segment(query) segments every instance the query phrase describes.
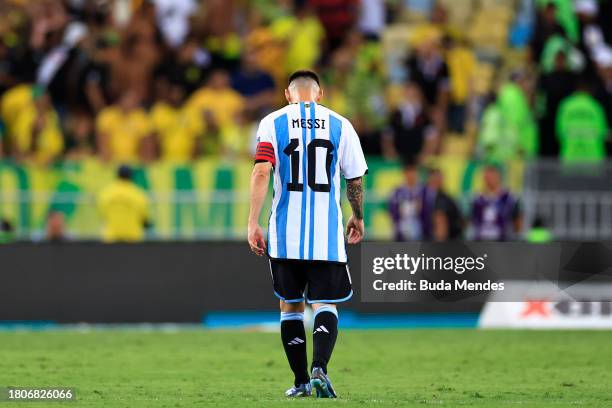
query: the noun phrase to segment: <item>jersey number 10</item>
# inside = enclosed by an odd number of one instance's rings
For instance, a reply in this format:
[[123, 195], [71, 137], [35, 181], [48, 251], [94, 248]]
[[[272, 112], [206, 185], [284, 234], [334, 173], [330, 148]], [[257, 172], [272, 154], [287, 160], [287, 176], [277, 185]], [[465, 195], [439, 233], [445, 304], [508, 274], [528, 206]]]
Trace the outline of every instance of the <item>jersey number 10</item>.
[[[314, 139], [307, 145], [307, 163], [308, 167], [307, 176], [307, 182], [310, 189], [316, 192], [330, 192], [331, 184], [331, 166], [333, 155], [334, 147], [330, 140], [324, 139]], [[300, 151], [296, 150], [299, 145], [299, 139], [293, 138], [283, 151], [285, 155], [290, 156], [291, 164], [291, 180], [287, 185], [287, 191], [297, 191], [301, 192], [305, 189], [303, 183], [299, 183], [300, 161]], [[317, 159], [316, 148], [326, 148], [325, 163], [325, 167], [327, 178], [327, 183], [317, 183], [315, 178], [316, 174]]]

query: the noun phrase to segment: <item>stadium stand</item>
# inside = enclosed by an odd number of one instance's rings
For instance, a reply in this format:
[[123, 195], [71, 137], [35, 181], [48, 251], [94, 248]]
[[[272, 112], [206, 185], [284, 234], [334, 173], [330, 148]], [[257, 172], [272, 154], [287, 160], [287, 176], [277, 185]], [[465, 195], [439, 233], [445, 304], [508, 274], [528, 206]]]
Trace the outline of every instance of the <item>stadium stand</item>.
[[[400, 162], [409, 159], [444, 172], [445, 189], [468, 216], [472, 196], [481, 190], [483, 165], [494, 162], [501, 167], [506, 186], [520, 197], [525, 214], [525, 232], [542, 211], [560, 238], [607, 237], [611, 229], [570, 228], [570, 212], [591, 214], [584, 203], [573, 204], [562, 182], [554, 188], [554, 200], [568, 203], [563, 215], [547, 207], [553, 196], [532, 182], [543, 168], [569, 171], [556, 158], [603, 164], [607, 157], [612, 109], [612, 44], [609, 21], [610, 1], [482, 0], [337, 0], [332, 3], [310, 0], [279, 1], [197, 0], [104, 0], [93, 2], [74, 0], [0, 0], [0, 218], [11, 227], [11, 239], [44, 240], [48, 222], [65, 224], [69, 239], [100, 239], [101, 223], [95, 204], [98, 192], [112, 180], [118, 164], [130, 164], [136, 183], [151, 195], [152, 223], [147, 239], [243, 238], [248, 207], [248, 180], [258, 119], [284, 103], [282, 92], [287, 76], [296, 68], [312, 68], [320, 71], [326, 92], [324, 103], [350, 118], [359, 134], [370, 165], [366, 214], [370, 239], [390, 239], [393, 233], [386, 205], [390, 194], [403, 181]], [[418, 139], [417, 148], [404, 149], [393, 117], [406, 121], [415, 108], [427, 126], [409, 126], [406, 134]], [[609, 197], [600, 197], [593, 220], [612, 225]], [[581, 121], [576, 112], [586, 103], [597, 118]], [[596, 128], [597, 140], [583, 135]], [[577, 96], [582, 105], [566, 101]], [[571, 225], [587, 222], [578, 216]]]

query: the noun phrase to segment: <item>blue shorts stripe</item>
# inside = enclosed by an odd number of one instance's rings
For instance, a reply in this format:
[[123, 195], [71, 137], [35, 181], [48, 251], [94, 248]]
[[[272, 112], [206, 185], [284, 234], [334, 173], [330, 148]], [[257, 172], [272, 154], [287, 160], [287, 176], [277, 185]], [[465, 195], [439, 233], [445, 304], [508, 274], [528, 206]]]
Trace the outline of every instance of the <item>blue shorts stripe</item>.
[[281, 312], [280, 315], [280, 321], [297, 320], [303, 321], [304, 319], [304, 312]]
[[279, 294], [275, 291], [274, 290], [274, 295], [281, 300], [282, 300], [287, 303], [296, 303], [301, 302], [305, 300], [304, 297], [296, 299], [286, 299]]
[[348, 300], [352, 298], [353, 294], [353, 293], [352, 289], [348, 296], [345, 297], [340, 299], [322, 300], [314, 300], [306, 299], [306, 300], [308, 304], [321, 303], [340, 303]]

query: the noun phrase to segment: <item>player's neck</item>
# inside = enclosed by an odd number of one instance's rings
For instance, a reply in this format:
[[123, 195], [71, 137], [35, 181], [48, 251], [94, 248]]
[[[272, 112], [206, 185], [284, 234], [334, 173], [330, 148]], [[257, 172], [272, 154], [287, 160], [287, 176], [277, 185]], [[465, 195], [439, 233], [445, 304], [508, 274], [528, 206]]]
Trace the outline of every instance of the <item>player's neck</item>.
[[291, 99], [291, 103], [295, 104], [305, 102], [303, 103], [316, 102], [316, 95], [308, 90], [309, 91], [304, 91], [302, 92], [298, 91], [293, 94]]
[[290, 104], [308, 103], [315, 103], [317, 102], [313, 99], [309, 98], [307, 98], [303, 99], [293, 100]]

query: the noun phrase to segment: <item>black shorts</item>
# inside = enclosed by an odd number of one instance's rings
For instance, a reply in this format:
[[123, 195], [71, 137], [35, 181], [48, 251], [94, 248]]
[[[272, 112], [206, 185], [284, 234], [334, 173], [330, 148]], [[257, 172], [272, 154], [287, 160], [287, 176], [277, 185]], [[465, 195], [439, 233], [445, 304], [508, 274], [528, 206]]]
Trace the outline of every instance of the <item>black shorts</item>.
[[300, 302], [305, 300], [309, 303], [339, 303], [349, 300], [353, 295], [351, 278], [348, 265], [330, 262], [318, 261], [308, 261], [277, 259], [270, 259], [270, 266], [274, 290], [274, 294], [280, 299], [288, 303]]

